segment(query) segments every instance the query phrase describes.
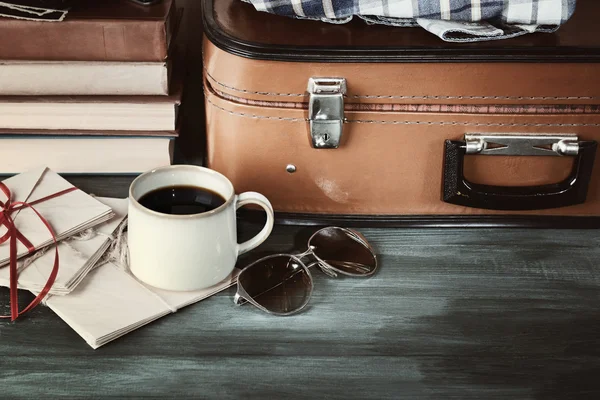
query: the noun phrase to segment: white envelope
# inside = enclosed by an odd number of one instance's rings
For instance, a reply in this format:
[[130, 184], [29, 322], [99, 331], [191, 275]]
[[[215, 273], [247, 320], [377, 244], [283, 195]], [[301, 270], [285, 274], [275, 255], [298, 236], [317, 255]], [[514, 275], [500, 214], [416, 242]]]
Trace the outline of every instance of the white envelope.
[[[58, 240], [66, 238], [105, 221], [113, 217], [112, 209], [91, 196], [78, 189], [73, 191], [37, 204], [33, 206], [50, 224]], [[46, 168], [39, 168], [14, 176], [3, 181], [12, 193], [12, 202], [21, 201], [32, 202], [74, 186], [54, 172]], [[24, 208], [11, 214], [17, 228], [33, 245], [38, 250], [53, 243], [52, 237], [47, 228], [34, 211], [28, 208]], [[9, 241], [0, 245], [0, 267], [9, 263]], [[29, 254], [28, 249], [18, 240], [18, 259]], [[0, 225], [0, 236], [4, 235], [6, 228]], [[0, 193], [1, 201], [6, 201], [4, 194]]]
[[73, 292], [66, 296], [50, 296], [44, 303], [50, 308], [73, 329], [94, 349], [137, 329], [151, 322], [192, 304], [207, 298], [236, 284], [238, 275], [241, 270], [235, 269], [231, 275], [221, 282], [209, 288], [201, 290], [185, 292], [171, 292], [144, 285], [129, 273], [110, 262], [93, 270]]
[[[60, 258], [60, 265], [57, 277], [49, 293], [55, 295], [65, 295], [71, 292], [89, 272], [105, 252], [112, 242], [111, 237], [119, 228], [127, 214], [128, 199], [119, 199], [98, 197], [98, 200], [110, 207], [115, 213], [115, 217], [93, 228], [96, 233], [86, 240], [73, 240], [69, 237], [57, 244]], [[49, 250], [27, 266], [23, 266], [28, 257], [21, 259], [18, 263], [19, 276], [17, 287], [34, 291], [42, 291], [53, 268], [55, 254], [53, 250]], [[9, 268], [0, 268], [0, 286], [9, 286]]]

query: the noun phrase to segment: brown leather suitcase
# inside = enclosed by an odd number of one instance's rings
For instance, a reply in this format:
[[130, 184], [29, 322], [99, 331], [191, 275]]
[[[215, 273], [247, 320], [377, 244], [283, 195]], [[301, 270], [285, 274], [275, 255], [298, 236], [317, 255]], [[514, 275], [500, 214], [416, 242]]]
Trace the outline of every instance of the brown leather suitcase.
[[204, 73], [207, 134], [206, 165], [229, 176], [238, 191], [255, 190], [269, 197], [282, 222], [378, 221], [389, 224], [422, 226], [427, 225], [598, 227], [600, 218], [600, 161], [594, 162], [600, 125], [600, 1], [580, 0], [574, 17], [555, 34], [539, 33], [508, 40], [473, 43], [446, 43], [422, 29], [367, 25], [361, 21], [338, 25], [281, 17], [255, 11], [253, 7], [238, 0], [204, 0]]

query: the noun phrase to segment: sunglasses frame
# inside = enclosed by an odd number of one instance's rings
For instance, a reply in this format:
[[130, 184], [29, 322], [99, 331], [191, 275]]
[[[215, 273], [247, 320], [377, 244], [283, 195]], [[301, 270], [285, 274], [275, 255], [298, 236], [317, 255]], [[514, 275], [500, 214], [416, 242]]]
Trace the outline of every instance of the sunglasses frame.
[[[318, 229], [309, 239], [307, 244], [309, 248], [307, 252], [297, 255], [303, 257], [311, 254], [317, 261], [317, 263], [321, 268], [324, 273], [332, 277], [336, 277], [338, 273], [348, 276], [355, 277], [367, 277], [372, 275], [378, 270], [378, 260], [375, 252], [373, 248], [364, 236], [360, 232], [347, 228], [331, 226]], [[323, 260], [313, 251], [315, 247], [310, 244], [313, 238], [318, 234], [327, 229], [337, 229], [342, 231], [362, 245], [372, 254], [375, 265], [372, 270], [365, 274], [354, 274], [337, 268], [331, 265], [327, 262]], [[316, 263], [311, 263], [308, 268], [310, 268]]]
[[[248, 302], [262, 310], [272, 315], [285, 316], [297, 313], [307, 306], [311, 298], [314, 286], [312, 274], [310, 272], [308, 268], [297, 255], [287, 254], [273, 254], [275, 255], [270, 255], [257, 260], [250, 264], [240, 272], [237, 278], [237, 291], [233, 302], [238, 306], [240, 306]], [[297, 262], [307, 275], [310, 282], [308, 293], [304, 302], [300, 307], [289, 312], [275, 312], [267, 309], [252, 298], [239, 282], [239, 278], [246, 270], [259, 263], [272, 258], [276, 258], [278, 257], [284, 257]], [[282, 281], [281, 283], [266, 290], [265, 292], [273, 289], [283, 283]]]
[[[378, 269], [378, 261], [377, 256], [372, 246], [361, 233], [351, 229], [333, 226], [318, 229], [308, 240], [308, 248], [305, 252], [297, 254], [288, 254], [284, 253], [269, 255], [253, 262], [247, 266], [239, 273], [236, 281], [237, 285], [237, 290], [234, 298], [234, 302], [238, 307], [248, 302], [262, 310], [272, 315], [285, 316], [295, 314], [303, 310], [309, 303], [314, 287], [314, 283], [310, 268], [316, 265], [327, 275], [331, 277], [336, 277], [338, 273], [343, 275], [355, 277], [367, 277], [373, 275]], [[272, 311], [267, 309], [252, 298], [239, 282], [240, 276], [253, 266], [266, 260], [278, 257], [286, 257], [298, 263], [308, 276], [310, 282], [309, 291], [303, 304], [298, 308], [288, 312], [281, 313]], [[374, 263], [372, 270], [364, 274], [354, 274], [337, 268], [331, 265], [314, 253], [315, 246], [310, 245], [313, 238], [326, 229], [334, 229], [342, 231], [351, 238], [355, 240], [367, 249], [373, 257]], [[317, 260], [307, 266], [301, 259], [311, 255]], [[274, 287], [266, 290], [265, 292], [275, 288]]]

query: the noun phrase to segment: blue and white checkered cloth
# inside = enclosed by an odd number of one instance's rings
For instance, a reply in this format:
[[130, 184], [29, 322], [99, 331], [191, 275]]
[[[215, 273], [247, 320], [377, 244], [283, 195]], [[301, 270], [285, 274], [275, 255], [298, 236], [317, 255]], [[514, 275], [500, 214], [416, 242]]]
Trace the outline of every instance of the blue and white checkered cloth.
[[241, 0], [252, 4], [257, 10], [295, 18], [312, 19], [333, 23], [346, 23], [356, 15], [370, 23], [397, 26], [420, 26], [448, 41], [457, 42], [502, 39], [534, 32], [552, 32], [556, 30], [571, 17], [575, 10], [576, 0]]

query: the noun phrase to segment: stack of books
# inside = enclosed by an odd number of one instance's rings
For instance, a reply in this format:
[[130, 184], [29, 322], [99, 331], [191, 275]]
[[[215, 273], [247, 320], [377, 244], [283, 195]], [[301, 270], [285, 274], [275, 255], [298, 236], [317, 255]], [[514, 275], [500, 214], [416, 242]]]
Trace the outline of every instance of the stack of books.
[[185, 72], [184, 47], [175, 41], [183, 11], [175, 6], [175, 0], [162, 0], [152, 5], [142, 5], [130, 0], [75, 1], [62, 21], [51, 22], [2, 17], [0, 23], [0, 175], [14, 175], [44, 165], [61, 174], [119, 175], [126, 174], [131, 176], [172, 162], [173, 142], [178, 134], [178, 109], [181, 103]]

